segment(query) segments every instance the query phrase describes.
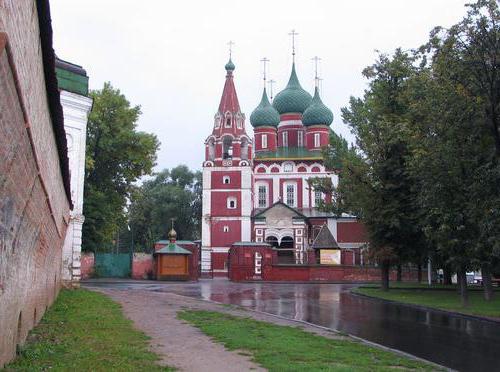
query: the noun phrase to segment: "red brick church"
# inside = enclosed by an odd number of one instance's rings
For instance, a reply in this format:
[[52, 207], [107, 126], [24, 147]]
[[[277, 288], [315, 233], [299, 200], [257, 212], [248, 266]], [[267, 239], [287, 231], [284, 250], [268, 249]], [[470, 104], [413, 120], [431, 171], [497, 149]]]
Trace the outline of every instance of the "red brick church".
[[247, 255], [253, 266], [267, 262], [284, 267], [320, 265], [356, 266], [364, 264], [362, 251], [366, 241], [362, 224], [355, 217], [346, 215], [338, 216], [318, 210], [320, 200], [327, 202], [330, 196], [325, 195], [309, 186], [308, 179], [314, 177], [330, 178], [335, 186], [338, 182], [337, 171], [325, 167], [320, 150], [329, 143], [330, 127], [333, 121], [332, 111], [322, 103], [317, 85], [313, 96], [301, 87], [293, 62], [289, 80], [285, 89], [278, 93], [271, 103], [264, 88], [260, 102], [250, 116], [250, 122], [254, 129], [254, 139], [249, 137], [245, 129], [245, 114], [241, 111], [234, 82], [235, 66], [231, 60], [225, 66], [226, 74], [224, 87], [218, 110], [215, 115], [212, 132], [205, 141], [205, 160], [203, 164], [203, 199], [201, 264], [203, 276], [230, 276], [230, 253]]

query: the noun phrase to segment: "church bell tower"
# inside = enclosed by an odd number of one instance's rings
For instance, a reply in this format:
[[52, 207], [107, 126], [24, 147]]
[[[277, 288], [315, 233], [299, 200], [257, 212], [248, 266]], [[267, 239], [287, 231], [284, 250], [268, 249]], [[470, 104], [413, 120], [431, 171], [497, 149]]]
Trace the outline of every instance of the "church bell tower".
[[201, 260], [202, 276], [228, 276], [227, 262], [229, 249], [234, 242], [251, 241], [252, 183], [252, 142], [245, 130], [245, 115], [241, 112], [233, 79], [233, 74], [235, 67], [230, 57], [228, 62], [225, 66], [226, 76], [223, 91], [218, 110], [215, 115], [212, 133], [205, 141], [205, 160], [203, 164], [203, 196], [202, 219], [202, 247]]

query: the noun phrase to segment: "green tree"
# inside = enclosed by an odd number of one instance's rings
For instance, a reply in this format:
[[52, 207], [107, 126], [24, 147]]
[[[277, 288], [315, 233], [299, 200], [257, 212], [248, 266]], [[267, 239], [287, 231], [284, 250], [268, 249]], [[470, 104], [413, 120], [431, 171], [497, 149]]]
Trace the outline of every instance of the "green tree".
[[105, 83], [101, 90], [92, 91], [90, 95], [94, 101], [93, 108], [89, 116], [87, 135], [86, 158], [86, 171], [84, 195], [84, 214], [86, 219], [83, 228], [83, 249], [94, 251], [108, 247], [119, 227], [125, 220], [125, 210], [126, 203], [133, 189], [133, 185], [140, 177], [150, 173], [155, 163], [159, 143], [155, 135], [137, 131], [137, 121], [141, 113], [139, 106], [131, 107], [129, 102], [119, 90], [112, 87], [110, 83]]
[[142, 186], [136, 189], [131, 200], [129, 219], [130, 228], [134, 236], [134, 247], [140, 247], [147, 251], [153, 247], [154, 242], [160, 239], [166, 239], [170, 226], [170, 220], [175, 218], [175, 228], [179, 239], [194, 240], [200, 238], [201, 208], [201, 172], [192, 172], [183, 164], [170, 170], [166, 169], [157, 174], [150, 180], [144, 182]]
[[[355, 147], [349, 148], [343, 139], [331, 135], [330, 147], [324, 153], [327, 166], [340, 169], [339, 188], [331, 191], [334, 195], [332, 207], [336, 212], [348, 212], [360, 217], [367, 229], [370, 242], [370, 254], [380, 265], [382, 272], [382, 288], [386, 291], [389, 287], [389, 270], [392, 265], [417, 260], [419, 265], [424, 254], [423, 250], [426, 246], [418, 229], [418, 219], [420, 211], [415, 203], [416, 195], [415, 183], [409, 171], [407, 159], [410, 154], [407, 124], [408, 104], [406, 91], [409, 80], [417, 71], [412, 57], [398, 48], [392, 58], [381, 54], [375, 64], [365, 69], [363, 74], [369, 81], [369, 86], [362, 98], [351, 97], [349, 107], [342, 109], [342, 117], [344, 122], [349, 125], [356, 139]], [[317, 187], [321, 181], [314, 181]]]
[[411, 87], [408, 91], [410, 95], [412, 124], [408, 126], [412, 131], [410, 168], [419, 188], [417, 199], [421, 209], [425, 211], [420, 221], [423, 232], [436, 251], [435, 256], [440, 259], [444, 267], [448, 267], [457, 272], [463, 304], [467, 305], [467, 293], [466, 272], [472, 268], [474, 238], [477, 234], [477, 222], [468, 212], [468, 205], [470, 197], [470, 188], [473, 183], [473, 173], [478, 164], [477, 153], [477, 128], [475, 121], [477, 111], [466, 96], [456, 89], [454, 85], [440, 79], [433, 71], [423, 69], [417, 78], [412, 80]]
[[[437, 238], [443, 233], [439, 248], [458, 271], [461, 282], [463, 302], [466, 303], [465, 282], [465, 267], [482, 269], [486, 299], [490, 299], [493, 294], [491, 286], [491, 268], [498, 263], [500, 255], [499, 213], [500, 203], [499, 187], [500, 129], [500, 13], [497, 1], [481, 0], [467, 6], [469, 10], [463, 20], [447, 30], [438, 27], [432, 31], [430, 42], [420, 49], [424, 57], [431, 60], [426, 74], [420, 75], [424, 81], [420, 85], [420, 94], [414, 97], [415, 125], [421, 136], [420, 151], [428, 156], [421, 158], [420, 175], [424, 181], [429, 176], [427, 184], [428, 196], [422, 199], [441, 217], [427, 225], [431, 235]], [[457, 246], [452, 249], [453, 241]]]

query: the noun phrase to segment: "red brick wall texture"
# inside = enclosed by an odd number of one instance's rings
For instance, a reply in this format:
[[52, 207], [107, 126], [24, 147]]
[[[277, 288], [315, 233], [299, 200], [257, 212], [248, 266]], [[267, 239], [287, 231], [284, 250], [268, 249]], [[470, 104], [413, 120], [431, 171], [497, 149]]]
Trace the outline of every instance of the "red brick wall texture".
[[[230, 268], [229, 275], [230, 280], [237, 281], [251, 281], [255, 280], [274, 281], [320, 282], [366, 282], [379, 281], [381, 278], [381, 273], [379, 268], [371, 266], [337, 265], [318, 265], [314, 264], [306, 265], [276, 265], [276, 253], [269, 247], [255, 246], [232, 246], [229, 252], [229, 264]], [[262, 257], [262, 275], [255, 275], [254, 264], [255, 252], [259, 252]], [[417, 271], [404, 269], [402, 273], [402, 279], [405, 281], [417, 281]], [[396, 280], [396, 271], [392, 270], [390, 274], [390, 280]]]
[[81, 273], [81, 279], [88, 279], [92, 277], [94, 273], [94, 264], [95, 262], [94, 253], [90, 252], [82, 252], [81, 259], [81, 265], [80, 269]]
[[33, 0], [3, 0], [0, 9], [0, 368], [15, 356], [16, 345], [23, 343], [30, 329], [38, 322], [57, 296], [60, 287], [61, 257], [63, 243], [69, 215], [69, 204], [65, 194], [56, 145], [47, 100], [43, 70], [36, 4]]

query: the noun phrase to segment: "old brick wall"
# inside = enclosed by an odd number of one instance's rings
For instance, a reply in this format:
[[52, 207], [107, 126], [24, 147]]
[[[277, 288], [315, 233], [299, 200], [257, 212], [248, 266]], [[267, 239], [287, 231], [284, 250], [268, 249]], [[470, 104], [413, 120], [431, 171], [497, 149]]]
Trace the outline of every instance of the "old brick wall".
[[146, 253], [133, 253], [132, 264], [132, 270], [131, 275], [132, 279], [152, 279], [154, 274], [153, 267], [153, 255]]
[[69, 214], [69, 203], [65, 194], [54, 133], [48, 106], [43, 67], [36, 2], [32, 0], [4, 0], [0, 5], [0, 367], [15, 356], [16, 345], [23, 343], [29, 331], [40, 319], [57, 296], [60, 286], [61, 258], [62, 247]]
[[[379, 268], [372, 266], [346, 265], [324, 265], [312, 264], [306, 265], [284, 264], [274, 264], [277, 260], [276, 251], [269, 247], [252, 245], [244, 246], [234, 246], [233, 244], [229, 252], [229, 279], [233, 281], [252, 281], [256, 280], [271, 281], [296, 282], [371, 282], [381, 281], [381, 272]], [[402, 277], [403, 281], [417, 281], [417, 271], [413, 269], [404, 268], [402, 272]], [[259, 252], [262, 258], [262, 275], [255, 275], [254, 257], [256, 252]], [[390, 280], [395, 281], [397, 274], [396, 270], [391, 270], [390, 275]]]
[[91, 278], [94, 274], [94, 266], [95, 262], [94, 253], [92, 252], [83, 252], [81, 256], [81, 268], [80, 266], [81, 274], [81, 279], [87, 279]]

